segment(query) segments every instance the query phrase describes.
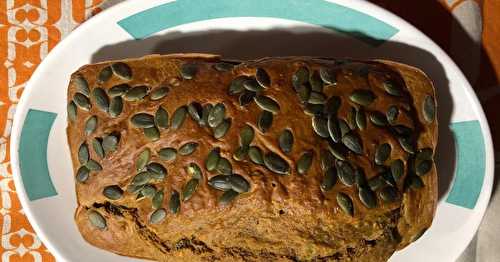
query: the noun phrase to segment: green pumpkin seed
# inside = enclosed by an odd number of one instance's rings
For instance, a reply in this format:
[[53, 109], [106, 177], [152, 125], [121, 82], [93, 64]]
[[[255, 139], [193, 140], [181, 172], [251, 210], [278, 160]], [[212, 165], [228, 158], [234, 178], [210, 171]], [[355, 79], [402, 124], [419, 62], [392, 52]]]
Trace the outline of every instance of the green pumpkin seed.
[[351, 130], [355, 130], [357, 128], [356, 117], [356, 109], [353, 107], [352, 106], [347, 116], [347, 120], [348, 126], [349, 126]]
[[108, 81], [112, 76], [113, 72], [110, 66], [107, 66], [103, 68], [98, 75], [97, 80], [102, 83]]
[[215, 105], [209, 113], [207, 121], [209, 126], [213, 128], [214, 128], [223, 122], [223, 121], [225, 117], [226, 110], [224, 105], [223, 103], [219, 103]]
[[220, 149], [218, 148], [213, 148], [209, 153], [205, 161], [205, 166], [208, 171], [214, 171], [216, 168], [220, 158]]
[[240, 106], [244, 106], [252, 102], [253, 101], [255, 96], [256, 96], [256, 92], [253, 92], [251, 91], [246, 90], [241, 93], [239, 97], [239, 102]]
[[130, 121], [131, 121], [132, 125], [137, 128], [147, 128], [154, 127], [155, 123], [154, 121], [154, 117], [152, 115], [144, 113], [140, 113], [133, 115]]
[[351, 186], [355, 183], [355, 179], [354, 170], [351, 165], [347, 162], [343, 161], [337, 161], [337, 173], [340, 180], [343, 184], [347, 186]]
[[398, 159], [392, 162], [390, 166], [391, 172], [392, 175], [394, 180], [397, 181], [404, 175], [404, 164], [402, 160]]
[[199, 145], [198, 143], [194, 142], [189, 142], [184, 144], [179, 148], [179, 149], [178, 153], [183, 156], [186, 156], [192, 154], [196, 149]]
[[431, 148], [426, 148], [419, 150], [419, 151], [416, 156], [416, 159], [419, 160], [432, 160], [433, 158], [433, 152]]
[[324, 192], [330, 191], [335, 185], [337, 181], [337, 173], [336, 169], [331, 167], [326, 171], [320, 186], [321, 190]]
[[139, 101], [143, 100], [146, 95], [148, 94], [149, 88], [146, 86], [134, 86], [127, 91], [124, 96], [124, 100], [132, 102]]
[[224, 62], [219, 62], [215, 64], [214, 63], [214, 67], [217, 71], [221, 72], [225, 72], [230, 71], [234, 68], [235, 65], [230, 63]]
[[77, 109], [76, 104], [72, 101], [68, 103], [67, 108], [67, 115], [69, 120], [73, 122], [76, 120], [77, 114]]
[[182, 77], [183, 78], [187, 80], [193, 79], [194, 78], [198, 71], [198, 67], [196, 64], [190, 63], [186, 63], [182, 65], [180, 69], [180, 73]]
[[434, 121], [435, 115], [435, 102], [433, 97], [431, 96], [426, 96], [424, 99], [422, 106], [422, 110], [425, 121], [429, 122], [427, 123], [431, 123]]
[[150, 219], [150, 224], [157, 224], [163, 221], [166, 217], [167, 213], [165, 209], [161, 208], [156, 210], [151, 214], [149, 221]]
[[156, 140], [160, 139], [160, 131], [155, 127], [149, 127], [151, 128], [147, 128], [143, 129], [144, 134], [146, 137], [147, 138], [152, 141], [158, 141]]
[[424, 160], [420, 161], [417, 161], [417, 163], [415, 167], [415, 173], [420, 176], [426, 175], [432, 169], [433, 163], [431, 160]]
[[81, 183], [84, 183], [89, 177], [90, 171], [87, 167], [83, 166], [82, 166], [77, 170], [76, 179], [77, 181]]
[[415, 153], [415, 149], [414, 140], [410, 137], [400, 137], [399, 136], [398, 141], [403, 149], [405, 151], [411, 154], [413, 154]]
[[371, 112], [369, 118], [370, 120], [374, 125], [382, 127], [382, 126], [386, 126], [388, 123], [386, 118], [382, 113], [378, 112]]
[[203, 106], [202, 115], [202, 117], [199, 123], [200, 126], [204, 126], [208, 125], [208, 117], [209, 113], [212, 109], [213, 106], [210, 104], [205, 104], [207, 105]]
[[151, 176], [153, 179], [162, 180], [166, 177], [167, 173], [167, 169], [162, 165], [160, 163], [152, 162], [153, 163], [149, 163], [146, 167], [147, 171], [149, 171]]
[[278, 113], [280, 111], [280, 107], [278, 103], [273, 99], [267, 96], [259, 95], [258, 95], [254, 97], [254, 100], [258, 106], [264, 110], [274, 113]]
[[369, 180], [368, 179], [368, 184], [369, 188], [373, 191], [375, 191], [382, 187], [386, 185], [385, 179], [381, 176], [379, 175], [374, 177]]
[[399, 111], [397, 107], [395, 106], [390, 106], [387, 111], [386, 114], [386, 118], [388, 123], [393, 124], [395, 123], [398, 117], [399, 113]]
[[368, 208], [374, 208], [377, 206], [377, 202], [376, 195], [370, 189], [361, 187], [358, 192], [359, 198], [362, 204], [366, 206]]
[[326, 138], [330, 136], [328, 126], [328, 120], [323, 117], [319, 116], [314, 116], [312, 119], [312, 126], [315, 133], [321, 137]]
[[102, 169], [102, 167], [97, 161], [90, 159], [86, 164], [85, 166], [91, 171], [101, 171]]
[[301, 66], [292, 76], [292, 84], [294, 87], [296, 89], [305, 83], [308, 82], [309, 78], [309, 71], [307, 67], [303, 66]]
[[392, 202], [396, 201], [398, 198], [398, 190], [391, 186], [386, 186], [388, 187], [383, 188], [379, 193], [380, 198], [385, 202], [389, 203]]
[[273, 115], [271, 112], [267, 111], [262, 111], [262, 112], [259, 116], [257, 121], [257, 125], [260, 131], [263, 133], [267, 132], [272, 125], [273, 119]]
[[193, 102], [188, 105], [188, 112], [193, 120], [198, 123], [199, 121], [200, 123], [203, 111], [202, 105], [197, 102]]
[[255, 146], [251, 146], [248, 153], [250, 160], [254, 163], [259, 165], [263, 165], [264, 163], [263, 154], [260, 148], [259, 148]]
[[88, 161], [90, 157], [89, 150], [87, 145], [85, 142], [81, 144], [78, 151], [78, 155], [79, 163], [83, 165], [85, 165]]
[[99, 138], [95, 138], [92, 140], [92, 144], [94, 151], [99, 158], [104, 158], [105, 154], [104, 155], [104, 150], [101, 143], [102, 143], [102, 140]]
[[313, 71], [311, 75], [309, 80], [311, 87], [312, 91], [320, 93], [324, 92], [323, 91], [323, 82], [318, 71]]
[[82, 76], [80, 75], [73, 79], [76, 90], [82, 94], [88, 97], [90, 93], [90, 91], [89, 86], [87, 80]]
[[369, 186], [368, 185], [365, 174], [364, 173], [363, 169], [359, 168], [355, 168], [354, 174], [355, 178], [355, 184], [358, 185], [358, 188], [365, 187]]
[[155, 187], [152, 185], [148, 185], [150, 184], [146, 185], [141, 189], [141, 194], [145, 197], [150, 198], [154, 197], [154, 196], [156, 193], [157, 192]]
[[107, 198], [111, 200], [117, 200], [123, 197], [123, 191], [119, 186], [115, 185], [110, 185], [112, 186], [108, 186], [103, 189], [103, 193], [102, 194]]
[[305, 175], [311, 167], [314, 155], [313, 151], [305, 151], [297, 161], [297, 172], [301, 175]]
[[290, 167], [288, 163], [285, 160], [275, 153], [271, 152], [270, 152], [265, 155], [263, 159], [264, 161], [264, 165], [270, 170], [275, 173], [282, 175], [289, 175]]
[[177, 152], [177, 150], [173, 148], [163, 148], [158, 151], [158, 154], [162, 160], [169, 161], [171, 161], [175, 160]]
[[307, 104], [304, 109], [304, 113], [310, 116], [315, 116], [322, 115], [324, 110], [325, 106], [321, 104]]
[[163, 191], [157, 191], [153, 198], [152, 199], [152, 207], [155, 209], [157, 209], [161, 207], [163, 203], [164, 198], [164, 194]]
[[380, 174], [387, 184], [394, 186], [396, 186], [396, 182], [393, 177], [391, 171], [385, 169], [385, 166], [384, 169]]
[[165, 97], [167, 95], [170, 90], [167, 86], [162, 86], [157, 88], [150, 93], [150, 98], [152, 101], [156, 101], [161, 99]]
[[228, 131], [231, 125], [231, 119], [224, 119], [220, 124], [213, 129], [213, 133], [215, 138], [218, 139], [220, 139], [224, 137]]
[[187, 108], [186, 106], [182, 106], [175, 110], [172, 116], [172, 121], [171, 126], [173, 130], [176, 130], [180, 128], [184, 122], [186, 118], [188, 111], [187, 113]]
[[111, 117], [117, 117], [120, 115], [123, 110], [123, 100], [121, 97], [117, 96], [111, 99], [109, 106], [109, 113]]
[[280, 135], [278, 141], [279, 139], [279, 144], [280, 148], [283, 152], [287, 154], [291, 152], [293, 147], [294, 139], [292, 132], [288, 129], [285, 129]]
[[85, 131], [85, 135], [89, 136], [90, 135], [94, 132], [97, 126], [97, 118], [96, 116], [92, 116], [86, 121], [84, 129]]
[[154, 121], [157, 127], [165, 129], [169, 127], [169, 118], [168, 113], [161, 105], [156, 112], [154, 117]]
[[262, 68], [258, 68], [256, 71], [256, 79], [259, 84], [264, 88], [266, 88], [270, 86], [271, 85], [271, 81], [270, 77], [267, 72], [263, 69]]
[[345, 147], [344, 147], [340, 144], [329, 144], [328, 150], [333, 156], [339, 160], [345, 161], [346, 159], [346, 152]]
[[89, 210], [87, 213], [88, 218], [91, 224], [91, 225], [100, 230], [102, 230], [106, 229], [107, 225], [105, 218], [98, 212], [94, 210]]
[[368, 90], [363, 90], [359, 89], [361, 90], [355, 90], [349, 97], [351, 101], [357, 104], [364, 106], [369, 106], [375, 99], [376, 98], [372, 91]]
[[308, 101], [308, 103], [313, 104], [325, 104], [327, 100], [326, 96], [322, 93], [317, 92], [313, 91], [310, 94]]
[[185, 168], [187, 173], [193, 178], [201, 180], [203, 178], [202, 176], [202, 172], [200, 168], [197, 164], [193, 163], [189, 163]]
[[129, 184], [126, 189], [127, 192], [133, 194], [140, 194], [140, 192], [139, 192], [142, 188], [144, 186], [140, 185]]
[[176, 191], [174, 190], [171, 194], [171, 196], [169, 202], [169, 208], [171, 212], [171, 213], [175, 214], [179, 212], [180, 206], [180, 194]]
[[87, 111], [89, 111], [91, 107], [90, 99], [81, 93], [75, 93], [73, 99], [74, 103], [81, 109]]
[[338, 123], [341, 134], [342, 137], [349, 133], [351, 131], [348, 125], [344, 120], [340, 119], [339, 119]]
[[243, 82], [243, 86], [246, 90], [251, 91], [258, 93], [264, 90], [264, 88], [259, 84], [255, 78], [248, 78]]
[[391, 153], [391, 147], [388, 143], [384, 143], [384, 144], [378, 146], [375, 152], [374, 160], [377, 165], [383, 165], [383, 164], [389, 157]]
[[237, 161], [241, 161], [245, 159], [248, 154], [248, 149], [249, 149], [248, 145], [244, 146], [241, 146], [236, 149], [233, 155], [233, 159]]
[[409, 185], [412, 189], [417, 190], [423, 187], [424, 187], [424, 183], [420, 177], [415, 175], [411, 175], [407, 177]]
[[343, 212], [350, 216], [353, 216], [354, 210], [353, 203], [351, 199], [347, 194], [340, 192], [336, 194], [336, 199], [339, 206]]
[[334, 156], [328, 151], [323, 149], [322, 151], [321, 149], [320, 159], [321, 170], [326, 171], [334, 166], [335, 160]]
[[223, 191], [227, 191], [232, 189], [232, 184], [230, 183], [230, 179], [228, 179], [232, 176], [220, 175], [218, 175], [213, 177], [208, 181], [208, 185], [209, 185], [215, 189], [218, 190]]
[[355, 153], [360, 155], [363, 154], [363, 148], [361, 140], [355, 134], [350, 132], [351, 133], [349, 133], [342, 137], [342, 143], [350, 150]]
[[215, 169], [217, 173], [221, 174], [222, 175], [231, 175], [232, 171], [232, 166], [229, 160], [225, 158], [221, 157], [220, 157], [219, 161], [218, 161]]
[[233, 190], [229, 190], [225, 192], [224, 192], [221, 196], [218, 201], [220, 205], [226, 205], [236, 198], [239, 194], [239, 193]]
[[136, 170], [138, 171], [142, 171], [150, 160], [151, 156], [151, 151], [147, 148], [146, 148], [138, 155], [136, 160], [135, 162]]
[[240, 145], [244, 146], [248, 146], [253, 141], [254, 137], [254, 131], [252, 127], [248, 125], [245, 125], [240, 131]]
[[366, 127], [366, 116], [364, 110], [360, 108], [356, 111], [355, 120], [357, 126], [360, 130], [364, 130]]
[[336, 96], [332, 96], [326, 101], [324, 113], [328, 115], [336, 115], [341, 105], [341, 101], [340, 97]]
[[337, 84], [336, 73], [333, 69], [322, 67], [321, 67], [319, 72], [320, 74], [321, 80], [326, 84], [331, 85], [335, 85]]
[[187, 182], [183, 188], [182, 193], [182, 201], [186, 201], [190, 199], [197, 188], [200, 180], [193, 178]]
[[334, 142], [337, 143], [341, 140], [342, 135], [338, 124], [338, 120], [334, 114], [328, 116], [327, 126], [329, 135]]
[[231, 185], [232, 190], [233, 190], [239, 193], [244, 193], [249, 191], [250, 189], [250, 185], [248, 181], [243, 177], [242, 176], [237, 174], [235, 174], [228, 176], [229, 178], [229, 182]]
[[382, 87], [383, 85], [384, 90], [391, 95], [396, 96], [402, 96], [403, 94], [403, 90], [402, 92], [401, 88], [391, 81], [387, 80], [388, 81], [383, 82]]
[[152, 178], [152, 177], [151, 173], [146, 171], [147, 172], [142, 172], [138, 174], [132, 179], [131, 183], [132, 185], [141, 186], [147, 184]]
[[296, 90], [297, 93], [300, 101], [301, 103], [305, 103], [310, 99], [311, 93], [311, 89], [309, 85], [304, 85], [306, 84], [299, 86]]
[[131, 87], [127, 84], [119, 84], [112, 87], [108, 90], [108, 95], [112, 97], [121, 96], [127, 93], [127, 92]]
[[123, 79], [128, 80], [132, 79], [132, 70], [126, 63], [120, 62], [116, 62], [111, 65], [111, 68], [114, 74]]

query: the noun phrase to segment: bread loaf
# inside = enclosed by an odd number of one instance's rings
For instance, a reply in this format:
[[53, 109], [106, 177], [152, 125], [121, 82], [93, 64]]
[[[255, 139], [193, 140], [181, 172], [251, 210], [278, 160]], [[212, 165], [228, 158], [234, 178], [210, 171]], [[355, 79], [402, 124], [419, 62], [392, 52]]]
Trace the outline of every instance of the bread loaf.
[[419, 69], [390, 61], [360, 61], [307, 57], [281, 57], [239, 62], [221, 60], [220, 56], [205, 54], [151, 55], [150, 56], [83, 66], [71, 76], [68, 92], [68, 122], [67, 133], [75, 176], [78, 205], [74, 219], [84, 239], [93, 245], [121, 255], [164, 261], [385, 261], [395, 252], [419, 238], [432, 223], [437, 201], [437, 174], [433, 159], [437, 136], [435, 93], [431, 81]]

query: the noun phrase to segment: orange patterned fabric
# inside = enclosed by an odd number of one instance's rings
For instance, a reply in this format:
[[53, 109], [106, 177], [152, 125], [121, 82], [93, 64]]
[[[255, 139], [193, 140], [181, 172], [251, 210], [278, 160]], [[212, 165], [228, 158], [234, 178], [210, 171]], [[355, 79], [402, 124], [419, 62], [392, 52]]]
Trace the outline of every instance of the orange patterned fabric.
[[[37, 237], [24, 214], [15, 190], [9, 164], [9, 137], [13, 114], [27, 80], [40, 62], [54, 46], [74, 28], [94, 14], [100, 11], [100, 7], [105, 0], [0, 0], [0, 164], [0, 224], [1, 230], [0, 261], [56, 261]], [[476, 91], [496, 85], [500, 76], [500, 43], [495, 40], [500, 38], [500, 29], [495, 14], [500, 14], [500, 4], [495, 0], [454, 0], [428, 1], [412, 1], [370, 0], [396, 13], [415, 25], [436, 41], [439, 45], [449, 52], [452, 58], [460, 61], [460, 53], [457, 53], [453, 41], [453, 23], [461, 19], [460, 14], [465, 7], [473, 11], [477, 8], [481, 11], [478, 18], [483, 30], [479, 40], [480, 71], [477, 79], [466, 72], [471, 83], [475, 83]], [[107, 5], [113, 4], [117, 0], [108, 0]], [[492, 124], [493, 134], [497, 132]], [[489, 110], [487, 101], [483, 101]], [[459, 28], [459, 33], [465, 30]]]

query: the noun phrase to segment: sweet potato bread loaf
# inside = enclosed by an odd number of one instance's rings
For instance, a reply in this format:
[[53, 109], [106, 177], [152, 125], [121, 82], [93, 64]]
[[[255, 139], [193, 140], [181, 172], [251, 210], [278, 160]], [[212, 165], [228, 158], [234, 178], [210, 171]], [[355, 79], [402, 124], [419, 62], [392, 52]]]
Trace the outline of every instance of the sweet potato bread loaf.
[[437, 201], [437, 174], [433, 159], [437, 136], [435, 93], [430, 80], [419, 69], [390, 61], [360, 61], [305, 57], [282, 57], [240, 62], [221, 60], [218, 55], [198, 54], [177, 54], [107, 62], [84, 66], [72, 75], [68, 91], [68, 123], [67, 132], [75, 176], [78, 206], [74, 217], [82, 236], [92, 245], [123, 255], [162, 261], [385, 261], [395, 252], [419, 238], [432, 223]]

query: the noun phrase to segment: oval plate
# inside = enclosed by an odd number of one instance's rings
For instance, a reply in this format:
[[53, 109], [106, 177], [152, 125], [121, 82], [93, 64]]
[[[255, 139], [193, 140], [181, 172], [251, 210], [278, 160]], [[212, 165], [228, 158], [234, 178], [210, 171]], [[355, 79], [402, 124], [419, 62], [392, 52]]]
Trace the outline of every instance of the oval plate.
[[154, 53], [205, 52], [221, 54], [226, 58], [248, 59], [269, 56], [300, 55], [330, 57], [349, 57], [363, 59], [380, 58], [398, 61], [419, 67], [433, 79], [438, 95], [440, 133], [437, 160], [440, 187], [438, 207], [433, 226], [416, 242], [393, 256], [390, 261], [454, 261], [469, 243], [480, 224], [491, 193], [493, 177], [493, 154], [490, 133], [483, 111], [470, 85], [452, 60], [429, 38], [400, 18], [370, 3], [350, 0], [287, 0], [257, 0], [179, 1], [159, 0], [155, 1], [128, 1], [117, 5], [97, 15], [79, 27], [56, 46], [37, 68], [27, 86], [16, 110], [11, 139], [12, 170], [17, 191], [25, 212], [39, 237], [60, 261], [140, 261], [132, 258], [125, 258], [89, 245], [81, 238], [73, 219], [76, 201], [69, 149], [66, 138], [66, 90], [71, 73], [86, 63], [140, 56]]

